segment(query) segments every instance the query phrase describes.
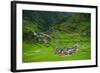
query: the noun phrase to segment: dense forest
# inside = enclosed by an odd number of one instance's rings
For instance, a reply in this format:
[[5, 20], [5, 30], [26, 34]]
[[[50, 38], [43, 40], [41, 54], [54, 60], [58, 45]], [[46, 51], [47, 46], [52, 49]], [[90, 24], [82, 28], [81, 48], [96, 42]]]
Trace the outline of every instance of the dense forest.
[[[88, 13], [83, 13], [65, 12], [60, 12], [42, 11], [35, 11], [23, 10], [23, 62], [31, 62], [48, 61], [57, 61], [62, 59], [63, 60], [69, 60], [86, 59], [90, 59], [90, 45], [91, 29], [90, 31], [91, 23], [91, 15]], [[85, 57], [83, 52], [82, 52], [83, 56], [80, 55], [81, 52], [78, 53], [80, 54], [76, 54], [76, 55], [74, 58], [72, 54], [71, 56], [66, 58], [67, 57], [62, 58], [58, 56], [55, 56], [54, 52], [54, 48], [66, 48], [71, 47], [77, 43], [79, 51], [88, 51], [89, 52], [85, 52]], [[54, 57], [50, 57], [48, 56], [51, 55]], [[47, 59], [47, 56], [48, 57], [50, 58]], [[80, 56], [80, 58], [77, 57]], [[26, 53], [30, 53], [28, 54]], [[44, 55], [48, 55], [46, 56]], [[31, 53], [31, 56], [30, 54]]]

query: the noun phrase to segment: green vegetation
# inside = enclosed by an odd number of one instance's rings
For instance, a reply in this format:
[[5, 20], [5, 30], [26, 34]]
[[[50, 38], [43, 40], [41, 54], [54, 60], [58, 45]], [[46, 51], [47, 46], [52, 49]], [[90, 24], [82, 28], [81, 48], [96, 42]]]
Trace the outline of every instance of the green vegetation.
[[[23, 10], [23, 50], [22, 54], [23, 56], [22, 58], [23, 62], [27, 63], [28, 62], [37, 62], [54, 61], [59, 61], [76, 60], [82, 60], [91, 59], [91, 46], [90, 41], [91, 43], [90, 37], [91, 39], [90, 25], [91, 24], [90, 17], [91, 19], [90, 14], [86, 13], [80, 13], [62, 12], [56, 12], [38, 11], [31, 11]], [[74, 53], [70, 55], [60, 56], [56, 53], [55, 54], [55, 49], [57, 48], [61, 48], [65, 49], [73, 47], [76, 43], [77, 45], [77, 51]]]

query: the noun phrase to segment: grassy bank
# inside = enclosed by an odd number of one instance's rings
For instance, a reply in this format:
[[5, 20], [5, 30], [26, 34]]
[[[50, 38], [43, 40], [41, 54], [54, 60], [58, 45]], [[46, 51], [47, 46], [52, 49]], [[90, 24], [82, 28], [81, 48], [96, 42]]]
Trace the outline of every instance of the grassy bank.
[[[90, 38], [86, 36], [73, 35], [72, 33], [71, 35], [64, 33], [56, 33], [52, 35], [56, 36], [54, 37], [56, 38], [52, 38], [52, 40], [48, 43], [50, 44], [40, 43], [42, 42], [34, 43], [36, 42], [29, 43], [25, 41], [23, 41], [23, 54], [22, 52], [23, 58], [22, 56], [23, 60], [24, 63], [29, 62], [43, 62], [48, 61], [46, 62], [51, 61], [61, 61], [76, 60], [86, 60], [91, 58], [90, 54], [91, 55], [90, 49], [91, 51], [90, 42]], [[75, 44], [79, 45], [78, 46], [77, 49], [79, 50], [77, 51], [71, 55], [62, 57], [55, 53], [55, 48], [62, 48], [66, 49], [64, 48], [69, 48], [73, 46]]]

